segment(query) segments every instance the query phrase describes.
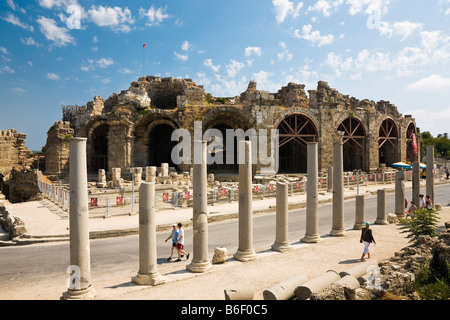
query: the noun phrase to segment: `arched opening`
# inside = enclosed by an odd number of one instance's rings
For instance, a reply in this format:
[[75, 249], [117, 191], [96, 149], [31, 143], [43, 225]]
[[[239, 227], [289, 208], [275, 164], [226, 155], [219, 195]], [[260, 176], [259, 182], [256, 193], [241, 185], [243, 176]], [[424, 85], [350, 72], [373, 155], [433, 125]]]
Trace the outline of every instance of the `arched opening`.
[[177, 142], [175, 141], [171, 141], [171, 137], [174, 127], [170, 125], [165, 123], [161, 123], [153, 127], [149, 134], [148, 153], [148, 166], [161, 166], [161, 163], [168, 163], [170, 167], [176, 167], [171, 158], [172, 149], [176, 146]]
[[379, 131], [379, 164], [386, 164], [387, 167], [398, 161], [398, 130], [396, 125], [392, 119], [387, 119], [382, 122]]
[[[223, 164], [217, 163], [213, 163], [208, 165], [208, 172], [215, 173], [238, 173], [239, 169], [237, 158], [237, 137], [233, 136], [234, 141], [233, 146], [233, 150], [227, 150], [227, 130], [234, 130], [230, 125], [223, 123], [218, 123], [210, 129], [215, 129], [219, 130], [222, 136], [222, 146], [213, 150], [215, 159], [221, 159]], [[228, 162], [232, 159], [232, 163], [227, 163], [227, 154], [230, 160]]]
[[91, 172], [98, 172], [99, 169], [103, 169], [108, 172], [108, 139], [109, 125], [105, 123], [99, 125], [92, 131], [91, 138], [91, 159], [89, 168]]
[[295, 113], [286, 117], [278, 124], [279, 136], [279, 173], [307, 173], [307, 142], [317, 142], [318, 134], [316, 127], [311, 119], [307, 115]]
[[338, 131], [344, 131], [343, 151], [343, 155], [344, 171], [352, 171], [356, 169], [364, 170], [364, 162], [365, 138], [366, 134], [362, 122], [358, 119], [353, 117], [349, 117], [342, 122], [338, 127]]
[[[417, 153], [418, 155], [417, 146], [417, 134], [416, 127], [414, 123], [410, 123], [407, 129], [406, 144], [407, 142], [406, 161], [409, 162], [413, 163], [411, 162], [417, 161]], [[414, 139], [416, 144], [415, 148], [413, 147]], [[413, 135], [415, 135], [415, 136], [413, 140]]]

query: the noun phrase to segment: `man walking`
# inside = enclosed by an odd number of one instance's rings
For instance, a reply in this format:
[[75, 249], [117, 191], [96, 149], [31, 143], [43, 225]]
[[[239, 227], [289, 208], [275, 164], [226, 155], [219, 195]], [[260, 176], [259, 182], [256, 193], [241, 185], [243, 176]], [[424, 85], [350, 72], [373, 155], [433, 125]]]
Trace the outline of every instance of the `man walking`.
[[178, 234], [177, 225], [175, 224], [173, 224], [173, 229], [170, 235], [165, 241], [166, 242], [170, 239], [172, 238], [172, 245], [170, 257], [165, 260], [170, 261], [172, 257], [174, 250], [175, 249], [177, 245], [176, 245], [178, 238]]
[[186, 255], [186, 260], [188, 260], [190, 254], [185, 251], [184, 250], [184, 230], [182, 227], [182, 223], [178, 223], [178, 229], [179, 227], [178, 234], [178, 239], [176, 243], [178, 252], [178, 259], [174, 261], [177, 261], [175, 262], [181, 261], [181, 255], [184, 254]]

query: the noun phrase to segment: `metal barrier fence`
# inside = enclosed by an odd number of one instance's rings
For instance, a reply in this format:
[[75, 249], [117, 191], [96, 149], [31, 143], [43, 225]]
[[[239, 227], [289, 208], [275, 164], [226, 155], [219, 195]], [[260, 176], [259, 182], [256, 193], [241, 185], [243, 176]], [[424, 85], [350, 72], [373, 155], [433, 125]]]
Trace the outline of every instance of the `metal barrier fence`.
[[[139, 202], [138, 192], [133, 191], [139, 187], [135, 186], [130, 193], [119, 188], [113, 189], [107, 189], [109, 193], [90, 194], [88, 203], [90, 214], [97, 214], [108, 217], [108, 216], [124, 214], [134, 214], [138, 212], [137, 206]], [[365, 186], [385, 184], [390, 184], [395, 182], [395, 172], [375, 173], [370, 173], [346, 172], [343, 178], [344, 187], [349, 188], [356, 187], [359, 193], [359, 187]], [[192, 190], [174, 190], [170, 191], [156, 191], [156, 209], [172, 209], [192, 206], [193, 196]], [[61, 207], [64, 210], [69, 211], [70, 195], [68, 188], [62, 185], [60, 181], [56, 184], [43, 181], [42, 173], [37, 173], [39, 190], [45, 197]], [[212, 205], [220, 203], [237, 201], [239, 189], [237, 185], [231, 185], [208, 189], [208, 204]], [[253, 199], [262, 199], [276, 196], [276, 182], [253, 183]], [[306, 178], [301, 180], [292, 180], [287, 182], [289, 186], [289, 195], [301, 194], [306, 192]], [[317, 182], [319, 191], [328, 190], [328, 182], [327, 177], [319, 177]], [[404, 171], [406, 181], [411, 181], [412, 177], [412, 171]], [[442, 175], [439, 170], [435, 170], [435, 178], [442, 179]]]

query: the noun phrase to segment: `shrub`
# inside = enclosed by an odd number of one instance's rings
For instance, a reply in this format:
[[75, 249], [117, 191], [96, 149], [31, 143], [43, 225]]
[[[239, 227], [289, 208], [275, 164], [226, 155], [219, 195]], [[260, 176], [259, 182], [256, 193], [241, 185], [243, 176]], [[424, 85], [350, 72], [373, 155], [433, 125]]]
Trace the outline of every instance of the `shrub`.
[[423, 210], [416, 210], [412, 219], [400, 219], [401, 225], [400, 229], [403, 229], [402, 233], [408, 233], [407, 238], [410, 238], [410, 242], [417, 242], [418, 238], [422, 235], [428, 235], [432, 237], [437, 236], [438, 224], [438, 213], [434, 210], [429, 210], [427, 209]]

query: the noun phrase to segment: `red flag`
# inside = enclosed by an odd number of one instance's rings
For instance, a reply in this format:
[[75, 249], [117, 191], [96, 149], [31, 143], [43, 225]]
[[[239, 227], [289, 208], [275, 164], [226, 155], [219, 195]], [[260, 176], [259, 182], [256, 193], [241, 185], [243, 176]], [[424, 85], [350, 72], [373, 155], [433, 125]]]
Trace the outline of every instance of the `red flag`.
[[412, 139], [413, 154], [416, 155], [418, 153], [418, 149], [416, 135], [413, 133], [411, 137]]
[[145, 42], [143, 45], [143, 48], [145, 48]]

